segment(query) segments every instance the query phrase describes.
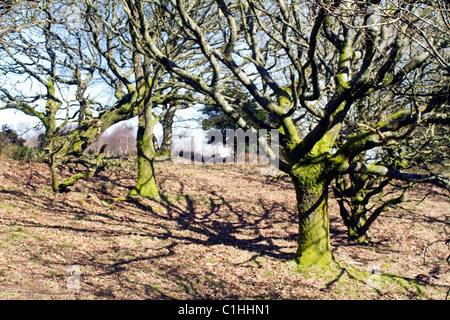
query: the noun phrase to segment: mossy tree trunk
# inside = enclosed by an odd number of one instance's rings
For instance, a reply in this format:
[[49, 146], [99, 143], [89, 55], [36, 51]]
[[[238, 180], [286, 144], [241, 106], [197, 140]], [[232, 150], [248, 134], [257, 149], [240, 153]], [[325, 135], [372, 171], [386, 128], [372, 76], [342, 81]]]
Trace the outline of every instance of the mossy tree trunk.
[[297, 201], [299, 224], [299, 228], [298, 247], [296, 257], [298, 263], [305, 266], [316, 265], [327, 268], [333, 259], [330, 242], [329, 222], [328, 213], [328, 190], [329, 182], [323, 163], [313, 164], [303, 163], [293, 167], [290, 175], [295, 186]]
[[59, 192], [59, 186], [58, 175], [56, 166], [55, 155], [50, 155], [49, 163], [49, 167], [51, 175], [51, 180], [52, 190], [55, 192]]
[[[155, 98], [153, 90], [158, 74], [158, 67], [155, 66], [148, 57], [144, 57], [139, 51], [133, 51], [133, 59], [136, 82], [136, 86], [139, 97], [138, 101], [139, 105], [138, 129], [136, 141], [137, 150], [138, 172], [137, 184], [129, 195], [138, 195], [154, 199], [159, 199], [159, 191], [156, 182], [154, 166], [155, 152], [153, 143], [154, 137], [154, 127], [157, 123], [157, 119], [153, 119], [153, 107], [154, 103], [153, 98]], [[136, 34], [132, 32], [132, 38], [134, 41]]]
[[59, 192], [59, 186], [57, 170], [57, 154], [60, 148], [57, 146], [55, 146], [55, 141], [58, 137], [56, 122], [56, 114], [62, 103], [56, 99], [55, 94], [55, 83], [50, 79], [45, 85], [47, 92], [47, 96], [49, 97], [46, 102], [45, 109], [45, 114], [41, 118], [45, 128], [45, 141], [47, 142], [46, 151], [49, 157], [48, 162], [49, 167], [51, 175], [51, 182], [52, 188], [54, 192]]
[[153, 135], [154, 121], [152, 121], [152, 109], [148, 104], [139, 117], [139, 121], [136, 147], [137, 145], [138, 163], [138, 177], [136, 185], [130, 195], [138, 195], [155, 199], [159, 199], [159, 191], [156, 182], [154, 166], [155, 152], [153, 145]]
[[[326, 132], [314, 145], [307, 153], [302, 156], [293, 164], [289, 173], [295, 186], [297, 202], [299, 225], [298, 247], [296, 257], [298, 264], [305, 266], [317, 265], [323, 268], [329, 268], [333, 259], [330, 241], [328, 207], [328, 192], [331, 181], [335, 178], [336, 166], [332, 159], [330, 152], [338, 136], [342, 124], [337, 124]], [[291, 162], [296, 161], [297, 157], [291, 155]]]

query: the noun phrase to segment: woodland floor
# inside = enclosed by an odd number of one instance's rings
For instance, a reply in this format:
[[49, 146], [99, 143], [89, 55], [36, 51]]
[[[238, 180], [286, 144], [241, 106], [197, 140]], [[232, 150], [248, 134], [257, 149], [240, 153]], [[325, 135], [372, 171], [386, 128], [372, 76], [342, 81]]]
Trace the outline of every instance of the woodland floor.
[[[135, 169], [131, 162], [119, 166], [110, 166], [96, 177], [80, 183], [66, 194], [55, 194], [50, 190], [48, 169], [45, 164], [0, 159], [0, 299], [291, 299], [444, 299], [450, 287], [450, 267], [445, 260], [450, 252], [442, 240], [450, 238], [450, 203], [431, 188], [420, 189], [412, 193], [409, 201], [386, 212], [374, 223], [371, 233], [373, 245], [360, 245], [348, 239], [335, 201], [330, 199], [331, 240], [335, 256], [341, 266], [329, 271], [298, 267], [292, 257], [296, 249], [297, 227], [294, 187], [287, 178], [273, 180], [260, 174], [260, 168], [249, 166], [178, 165], [162, 159], [156, 163], [158, 183], [165, 200], [164, 204], [143, 199], [140, 204], [125, 201], [107, 202], [111, 198], [124, 197], [135, 182]], [[81, 273], [80, 279], [68, 272], [73, 267]], [[75, 279], [79, 279], [77, 288], [67, 286]]]

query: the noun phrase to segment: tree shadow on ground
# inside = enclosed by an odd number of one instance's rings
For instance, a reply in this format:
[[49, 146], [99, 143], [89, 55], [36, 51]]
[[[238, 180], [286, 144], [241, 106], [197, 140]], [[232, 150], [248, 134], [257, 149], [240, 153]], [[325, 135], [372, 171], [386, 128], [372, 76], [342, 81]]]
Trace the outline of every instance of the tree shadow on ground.
[[[287, 259], [292, 258], [292, 253], [285, 252], [282, 246], [275, 244], [276, 240], [289, 241], [296, 241], [297, 234], [288, 231], [283, 235], [265, 237], [264, 232], [277, 227], [272, 224], [264, 223], [269, 221], [274, 221], [270, 215], [276, 210], [287, 212], [289, 220], [282, 223], [291, 223], [295, 225], [297, 217], [295, 213], [288, 210], [283, 203], [273, 203], [263, 206], [263, 213], [257, 213], [251, 209], [239, 207], [239, 204], [230, 201], [213, 190], [206, 190], [207, 196], [200, 199], [187, 195], [185, 184], [180, 183], [178, 194], [182, 195], [182, 201], [175, 201], [166, 195], [161, 194], [162, 202], [168, 211], [163, 214], [150, 208], [153, 214], [164, 220], [175, 221], [181, 229], [189, 231], [207, 237], [206, 241], [197, 238], [172, 236], [177, 240], [208, 246], [221, 245], [232, 246], [261, 255], [265, 255], [279, 259]], [[259, 199], [262, 204], [265, 199]]]
[[410, 299], [421, 299], [427, 296], [421, 287], [421, 286], [438, 288], [443, 289], [442, 285], [426, 283], [419, 280], [403, 276], [393, 274], [377, 272], [373, 273], [369, 273], [358, 271], [352, 267], [349, 267], [344, 265], [340, 265], [340, 272], [335, 278], [327, 283], [320, 291], [330, 291], [340, 282], [345, 282], [345, 275], [355, 282], [368, 287], [379, 298], [386, 298], [386, 283], [395, 283], [398, 291], [400, 287]]
[[[53, 217], [52, 221], [29, 218], [17, 220], [6, 215], [0, 218], [0, 225], [28, 228], [39, 228], [103, 238], [114, 242], [116, 238], [124, 236], [135, 236], [151, 238], [157, 238], [166, 244], [161, 248], [136, 250], [133, 257], [117, 256], [121, 246], [108, 248], [104, 251], [94, 250], [80, 250], [70, 262], [60, 262], [41, 257], [38, 252], [29, 254], [37, 261], [45, 265], [58, 265], [65, 268], [69, 264], [78, 264], [93, 270], [84, 276], [86, 286], [98, 297], [115, 298], [114, 288], [95, 283], [91, 278], [102, 277], [113, 277], [120, 286], [129, 290], [139, 286], [143, 291], [142, 297], [147, 296], [160, 299], [173, 299], [167, 290], [156, 285], [140, 282], [125, 272], [128, 268], [141, 268], [141, 264], [148, 263], [153, 266], [158, 259], [175, 257], [177, 246], [190, 244], [212, 247], [217, 245], [230, 246], [251, 253], [249, 260], [257, 262], [257, 258], [261, 256], [284, 260], [290, 260], [295, 252], [297, 237], [297, 214], [294, 209], [295, 205], [289, 205], [284, 201], [269, 201], [259, 194], [254, 194], [251, 202], [259, 205], [244, 205], [206, 185], [200, 188], [201, 192], [193, 193], [184, 181], [173, 175], [166, 175], [159, 182], [161, 189], [168, 180], [177, 181], [178, 189], [162, 192], [162, 201], [158, 203], [145, 201], [140, 203], [122, 202], [115, 203], [113, 212], [99, 204], [101, 209], [81, 206], [78, 201], [66, 201], [65, 196], [42, 192], [42, 186], [35, 185], [29, 190], [0, 190], [0, 199], [13, 203], [15, 210], [45, 210]], [[166, 279], [176, 285], [186, 296], [196, 299], [207, 299], [216, 297], [216, 290], [231, 292], [222, 296], [231, 299], [240, 298], [234, 293], [240, 288], [234, 283], [221, 279], [214, 281], [217, 275], [209, 271], [201, 276], [191, 272], [186, 272], [178, 266], [172, 268], [155, 270], [155, 276]], [[337, 245], [353, 246], [357, 243], [346, 241], [343, 229], [331, 228], [332, 237], [339, 237]], [[344, 266], [337, 277], [325, 285], [324, 290], [329, 290], [347, 274], [358, 282], [359, 277], [353, 276]], [[95, 186], [81, 194], [93, 193], [105, 197], [113, 194], [105, 194]], [[96, 226], [75, 223], [90, 219]], [[118, 177], [119, 188], [128, 188], [127, 184]], [[61, 250], [50, 244], [41, 244], [49, 250]], [[211, 291], [201, 292], [199, 282], [205, 287], [210, 287]], [[405, 289], [410, 290], [412, 298], [416, 292], [405, 284]], [[415, 219], [429, 219], [428, 217], [415, 215]], [[331, 225], [335, 224], [337, 218], [333, 217]], [[128, 214], [120, 216], [117, 212]], [[108, 180], [100, 177], [101, 181]]]
[[[55, 267], [65, 270], [69, 264], [76, 264], [92, 270], [83, 275], [85, 288], [100, 298], [115, 298], [114, 290], [94, 283], [91, 279], [102, 277], [114, 277], [120, 280], [121, 286], [132, 289], [133, 284], [143, 288], [149, 295], [163, 299], [170, 299], [163, 289], [147, 284], [140, 284], [131, 278], [127, 278], [125, 270], [147, 262], [151, 264], [159, 259], [173, 257], [175, 248], [180, 244], [191, 244], [209, 247], [220, 245], [228, 246], [254, 253], [253, 257], [262, 255], [279, 259], [287, 259], [291, 258], [290, 249], [282, 243], [296, 241], [296, 232], [284, 231], [272, 236], [279, 223], [280, 230], [286, 229], [286, 225], [295, 223], [296, 215], [281, 203], [272, 203], [268, 205], [264, 199], [260, 199], [261, 204], [256, 211], [229, 200], [216, 192], [205, 187], [205, 194], [201, 197], [189, 195], [185, 184], [181, 183], [176, 198], [170, 193], [162, 195], [163, 202], [148, 205], [125, 202], [118, 202], [114, 211], [100, 205], [89, 207], [80, 204], [86, 201], [86, 195], [96, 192], [95, 188], [76, 193], [81, 197], [72, 201], [66, 200], [71, 194], [59, 195], [44, 191], [43, 186], [36, 186], [33, 191], [16, 189], [0, 190], [0, 198], [13, 205], [14, 209], [26, 213], [19, 219], [4, 215], [0, 217], [0, 225], [28, 230], [36, 230], [36, 234], [43, 230], [53, 230], [58, 233], [72, 234], [92, 238], [110, 239], [113, 244], [116, 238], [124, 236], [135, 236], [156, 238], [167, 243], [159, 253], [154, 249], [149, 251], [135, 252], [133, 257], [115, 257], [115, 252], [112, 248], [103, 250], [70, 248], [74, 253], [70, 261], [64, 262], [41, 256], [41, 250], [37, 251], [30, 249], [27, 253], [35, 263]], [[195, 285], [198, 280], [195, 274], [188, 275], [174, 269], [157, 272], [157, 276], [170, 279], [188, 296], [194, 298], [210, 298], [215, 296], [217, 290], [238, 290], [236, 285], [223, 279], [216, 283], [211, 283], [212, 292], [204, 293]], [[42, 242], [43, 251], [60, 251], [56, 245]], [[206, 286], [216, 277], [211, 272], [202, 276]], [[27, 212], [46, 212], [46, 219], [35, 218]], [[285, 212], [283, 221], [275, 221], [273, 211]], [[232, 299], [238, 298], [236, 294], [230, 294], [226, 297]], [[83, 221], [88, 221], [96, 224], [84, 226]], [[117, 215], [116, 212], [127, 212], [126, 216]], [[160, 212], [157, 207], [164, 208]]]

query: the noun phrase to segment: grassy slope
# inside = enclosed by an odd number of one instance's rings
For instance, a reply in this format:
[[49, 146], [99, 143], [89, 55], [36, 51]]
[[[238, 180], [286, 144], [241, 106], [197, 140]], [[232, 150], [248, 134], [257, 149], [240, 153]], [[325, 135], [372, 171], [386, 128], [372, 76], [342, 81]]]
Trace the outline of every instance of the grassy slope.
[[[284, 179], [273, 181], [259, 174], [256, 167], [179, 165], [164, 161], [157, 162], [158, 182], [168, 203], [144, 201], [139, 205], [127, 202], [105, 202], [107, 198], [124, 197], [135, 182], [134, 167], [125, 168], [112, 167], [95, 178], [80, 184], [67, 194], [55, 195], [50, 191], [48, 170], [44, 164], [14, 162], [0, 158], [0, 299], [271, 299], [443, 299], [450, 285], [450, 269], [444, 260], [449, 250], [441, 242], [430, 247], [424, 260], [424, 250], [427, 244], [450, 236], [444, 230], [450, 225], [448, 204], [444, 198], [432, 194], [419, 205], [415, 201], [387, 211], [373, 227], [373, 246], [360, 246], [348, 241], [334, 202], [330, 201], [332, 241], [336, 257], [344, 268], [328, 271], [299, 269], [290, 258], [296, 247], [296, 230], [295, 195], [291, 183]], [[68, 267], [78, 265], [81, 271], [80, 290], [68, 290]], [[421, 194], [416, 194], [413, 199], [421, 199]]]

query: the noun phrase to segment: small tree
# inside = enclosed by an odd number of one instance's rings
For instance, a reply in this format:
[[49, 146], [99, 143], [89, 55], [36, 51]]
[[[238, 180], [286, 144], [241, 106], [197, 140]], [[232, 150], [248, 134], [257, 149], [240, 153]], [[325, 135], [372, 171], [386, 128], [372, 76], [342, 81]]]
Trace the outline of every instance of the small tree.
[[25, 145], [26, 140], [20, 137], [17, 132], [13, 129], [11, 129], [8, 125], [4, 124], [1, 128], [0, 135], [0, 142], [1, 146], [9, 144], [12, 145], [16, 145], [22, 147]]
[[189, 105], [187, 102], [183, 103], [180, 102], [172, 104], [163, 104], [161, 113], [157, 117], [162, 128], [162, 139], [160, 145], [157, 140], [155, 136], [154, 140], [154, 144], [157, 155], [171, 155], [172, 149], [172, 140], [173, 126], [175, 119], [176, 112], [179, 110], [185, 109], [189, 107]]
[[26, 161], [39, 160], [38, 150], [34, 148], [28, 147], [24, 138], [20, 137], [16, 130], [12, 129], [7, 125], [2, 125], [0, 132], [0, 155], [6, 156], [15, 160], [24, 160]]
[[[166, 118], [168, 114], [164, 112], [157, 114], [156, 109], [160, 106], [170, 105], [175, 106], [193, 102], [185, 86], [173, 81], [158, 61], [143, 53], [140, 42], [136, 40], [139, 36], [128, 20], [128, 16], [122, 8], [121, 1], [105, 0], [102, 5], [98, 2], [85, 1], [93, 14], [89, 21], [90, 29], [94, 31], [94, 39], [95, 45], [107, 62], [114, 75], [120, 82], [132, 95], [132, 102], [138, 116], [138, 126], [136, 142], [138, 169], [138, 176], [136, 184], [129, 196], [138, 195], [155, 199], [159, 199], [159, 192], [156, 182], [154, 164], [156, 153], [154, 142], [154, 129], [159, 120], [165, 120], [170, 123], [170, 115]], [[172, 34], [161, 40], [165, 53], [176, 61], [188, 59], [181, 49], [185, 40], [181, 39], [176, 34]], [[121, 48], [120, 53], [126, 57], [126, 64], [129, 69], [129, 73], [121, 73], [122, 68], [115, 58], [117, 47]], [[147, 12], [155, 22], [161, 20], [162, 11], [157, 7], [152, 7], [150, 3]], [[107, 19], [103, 18], [105, 8], [111, 8]]]
[[[245, 121], [257, 129], [259, 127], [259, 123], [268, 121], [269, 116], [267, 112], [249, 99], [249, 97], [243, 96], [243, 93], [230, 87], [229, 89], [225, 90], [224, 94], [226, 94], [228, 98], [240, 103], [236, 108], [239, 113], [243, 115]], [[207, 104], [202, 107], [201, 111], [207, 118], [202, 121], [202, 126], [205, 131], [213, 128], [221, 130], [224, 134], [226, 129], [238, 129], [239, 127], [233, 119], [229, 118], [218, 104]]]

